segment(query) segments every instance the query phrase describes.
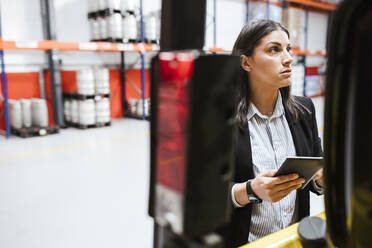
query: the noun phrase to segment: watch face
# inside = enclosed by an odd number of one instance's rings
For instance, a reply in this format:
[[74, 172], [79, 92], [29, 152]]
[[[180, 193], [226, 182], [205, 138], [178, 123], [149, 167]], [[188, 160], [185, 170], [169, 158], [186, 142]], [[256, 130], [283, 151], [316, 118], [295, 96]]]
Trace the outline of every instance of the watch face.
[[248, 197], [248, 198], [251, 204], [252, 203], [261, 203], [262, 201], [262, 200], [253, 195], [249, 194]]

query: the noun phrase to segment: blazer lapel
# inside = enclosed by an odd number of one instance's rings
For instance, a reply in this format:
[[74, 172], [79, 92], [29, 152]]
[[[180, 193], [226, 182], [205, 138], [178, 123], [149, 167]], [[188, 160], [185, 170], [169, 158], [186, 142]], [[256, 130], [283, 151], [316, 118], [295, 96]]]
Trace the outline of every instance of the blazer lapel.
[[237, 164], [235, 174], [235, 181], [238, 182], [243, 182], [253, 177], [252, 155], [251, 142], [250, 138], [249, 125], [248, 125], [247, 129], [243, 130], [239, 130], [238, 141], [237, 161], [236, 162]]
[[299, 156], [308, 156], [309, 150], [308, 152], [305, 146], [306, 140], [306, 138], [303, 129], [301, 126], [300, 120], [301, 118], [301, 113], [298, 120], [294, 121], [290, 113], [284, 104], [285, 114], [286, 118], [292, 135], [292, 137], [296, 151], [296, 155]]

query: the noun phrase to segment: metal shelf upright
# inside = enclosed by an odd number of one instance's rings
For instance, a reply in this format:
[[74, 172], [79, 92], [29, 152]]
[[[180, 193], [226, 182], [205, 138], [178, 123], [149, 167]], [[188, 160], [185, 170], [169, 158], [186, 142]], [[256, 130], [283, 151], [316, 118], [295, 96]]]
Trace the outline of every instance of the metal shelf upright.
[[216, 28], [217, 30], [217, 22], [216, 24], [217, 17], [216, 19], [217, 13], [217, 8], [216, 4], [217, 0], [214, 0], [213, 13], [213, 23], [214, 27], [213, 40], [214, 47], [217, 47], [217, 33]]
[[[146, 88], [145, 81], [145, 67], [144, 54], [143, 50], [140, 51], [141, 59], [141, 84], [142, 90], [142, 119], [144, 120], [146, 119], [145, 110], [145, 92]], [[144, 32], [143, 13], [143, 0], [140, 0], [140, 39], [141, 43], [144, 43]]]
[[[4, 51], [3, 48], [0, 48], [0, 55], [1, 71], [1, 75], [2, 89], [4, 101], [3, 99], [4, 106], [5, 122], [5, 136], [7, 139], [10, 135], [11, 130], [10, 127], [10, 120], [8, 104], [8, 100], [7, 81], [7, 77], [5, 69], [4, 55]], [[0, 42], [3, 43], [2, 37], [1, 14], [0, 15]], [[1, 12], [1, 5], [0, 7], [0, 14]]]
[[[306, 51], [308, 48], [308, 33], [309, 15], [309, 10], [307, 6], [305, 9], [305, 19], [304, 36], [304, 43], [305, 41], [304, 47]], [[307, 83], [306, 76], [306, 56], [304, 56], [303, 59], [303, 64], [305, 68], [304, 82], [303, 89], [303, 95], [306, 96], [306, 87]]]

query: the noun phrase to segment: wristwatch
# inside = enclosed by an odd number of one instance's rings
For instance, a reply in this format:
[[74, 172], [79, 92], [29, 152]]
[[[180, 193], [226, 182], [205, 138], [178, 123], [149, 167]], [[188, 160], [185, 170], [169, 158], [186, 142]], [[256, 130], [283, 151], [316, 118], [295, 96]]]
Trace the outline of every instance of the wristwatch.
[[247, 195], [250, 202], [251, 203], [261, 203], [262, 201], [263, 200], [259, 198], [253, 191], [251, 187], [251, 183], [253, 179], [251, 179], [247, 181], [246, 186]]

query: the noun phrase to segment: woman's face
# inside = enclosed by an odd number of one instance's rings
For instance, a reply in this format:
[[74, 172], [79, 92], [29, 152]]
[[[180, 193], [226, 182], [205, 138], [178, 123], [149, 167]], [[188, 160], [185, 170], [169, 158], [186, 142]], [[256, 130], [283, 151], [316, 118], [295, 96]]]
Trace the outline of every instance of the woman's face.
[[265, 89], [269, 88], [278, 89], [290, 85], [291, 69], [291, 64], [293, 59], [290, 53], [291, 49], [288, 36], [284, 31], [276, 30], [265, 36], [261, 40], [258, 46], [254, 50], [252, 56], [248, 57], [244, 55], [241, 57], [243, 69], [249, 72], [251, 86]]

